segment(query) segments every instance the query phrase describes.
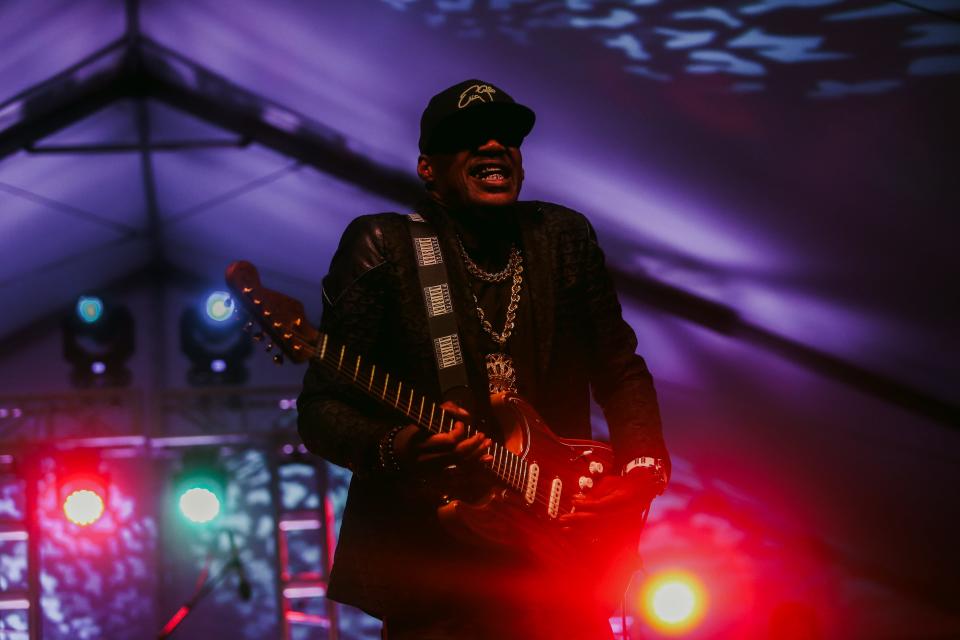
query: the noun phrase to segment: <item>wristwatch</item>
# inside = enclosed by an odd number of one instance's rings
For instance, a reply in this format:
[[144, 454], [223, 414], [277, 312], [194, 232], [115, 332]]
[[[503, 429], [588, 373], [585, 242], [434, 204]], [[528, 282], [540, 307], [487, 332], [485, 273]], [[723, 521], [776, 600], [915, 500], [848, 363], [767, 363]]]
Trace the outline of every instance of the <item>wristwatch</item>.
[[668, 482], [666, 466], [663, 459], [646, 456], [633, 459], [624, 466], [622, 474], [625, 475], [638, 468], [651, 469], [657, 481], [657, 495], [662, 494]]

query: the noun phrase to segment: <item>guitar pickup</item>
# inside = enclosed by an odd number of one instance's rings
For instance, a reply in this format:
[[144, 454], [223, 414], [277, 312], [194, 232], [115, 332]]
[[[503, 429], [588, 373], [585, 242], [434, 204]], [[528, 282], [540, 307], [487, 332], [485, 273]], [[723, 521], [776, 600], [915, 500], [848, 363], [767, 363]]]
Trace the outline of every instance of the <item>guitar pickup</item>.
[[551, 484], [550, 498], [549, 499], [547, 513], [550, 518], [556, 518], [559, 514], [560, 501], [562, 490], [562, 480], [559, 478], [554, 478]]
[[528, 468], [526, 488], [524, 494], [524, 498], [527, 504], [530, 505], [534, 504], [536, 497], [536, 492], [539, 476], [539, 467], [537, 463], [531, 463]]

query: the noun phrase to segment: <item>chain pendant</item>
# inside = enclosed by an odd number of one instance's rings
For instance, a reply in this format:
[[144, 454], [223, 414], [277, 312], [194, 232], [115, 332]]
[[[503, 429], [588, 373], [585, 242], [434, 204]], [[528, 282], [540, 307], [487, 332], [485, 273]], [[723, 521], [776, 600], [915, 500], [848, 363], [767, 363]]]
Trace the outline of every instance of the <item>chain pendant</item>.
[[486, 356], [486, 366], [488, 378], [489, 392], [492, 394], [504, 392], [517, 393], [517, 385], [516, 374], [511, 356], [501, 353], [491, 353]]

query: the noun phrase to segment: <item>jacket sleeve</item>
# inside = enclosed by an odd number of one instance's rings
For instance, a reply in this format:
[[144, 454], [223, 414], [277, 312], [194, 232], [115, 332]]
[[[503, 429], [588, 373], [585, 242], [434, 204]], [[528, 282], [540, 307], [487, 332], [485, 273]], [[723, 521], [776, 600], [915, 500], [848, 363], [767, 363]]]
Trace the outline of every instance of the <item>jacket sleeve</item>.
[[[344, 232], [328, 273], [323, 282], [323, 313], [320, 330], [360, 355], [373, 352], [384, 323], [389, 289], [390, 266], [384, 257], [382, 232], [372, 216], [363, 216], [350, 223]], [[377, 464], [377, 443], [396, 421], [348, 383], [337, 379], [332, 372], [312, 361], [306, 372], [297, 404], [299, 434], [309, 450], [334, 463], [362, 473], [375, 469]]]
[[585, 231], [583, 257], [588, 338], [588, 348], [593, 396], [604, 412], [608, 425], [617, 460], [621, 466], [638, 457], [649, 456], [662, 459], [669, 477], [669, 457], [663, 438], [659, 410], [652, 376], [643, 358], [636, 353], [637, 339], [633, 330], [622, 317], [622, 310], [593, 227], [584, 217]]

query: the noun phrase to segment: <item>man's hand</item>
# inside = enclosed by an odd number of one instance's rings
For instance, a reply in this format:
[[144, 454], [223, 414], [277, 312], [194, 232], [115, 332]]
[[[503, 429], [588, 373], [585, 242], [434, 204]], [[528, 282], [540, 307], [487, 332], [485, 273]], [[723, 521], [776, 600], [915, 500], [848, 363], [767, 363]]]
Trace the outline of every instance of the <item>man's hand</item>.
[[624, 476], [604, 476], [588, 494], [578, 494], [573, 497], [574, 512], [560, 516], [558, 520], [562, 527], [573, 528], [602, 527], [608, 524], [629, 527], [634, 524], [639, 524], [644, 510], [648, 508], [659, 489], [658, 480], [655, 474], [645, 469], [636, 469]]
[[440, 405], [448, 414], [458, 418], [451, 431], [428, 436], [415, 425], [409, 425], [397, 434], [394, 440], [394, 450], [402, 468], [411, 468], [418, 471], [434, 470], [450, 466], [471, 463], [487, 464], [493, 462], [493, 457], [485, 452], [492, 445], [492, 441], [480, 432], [468, 437], [464, 421], [469, 419], [469, 413], [450, 401]]

